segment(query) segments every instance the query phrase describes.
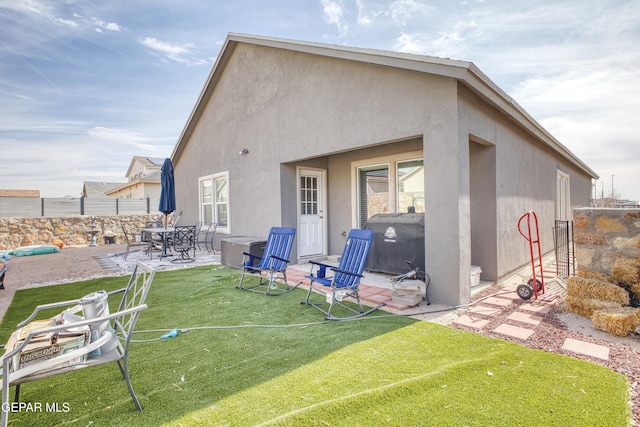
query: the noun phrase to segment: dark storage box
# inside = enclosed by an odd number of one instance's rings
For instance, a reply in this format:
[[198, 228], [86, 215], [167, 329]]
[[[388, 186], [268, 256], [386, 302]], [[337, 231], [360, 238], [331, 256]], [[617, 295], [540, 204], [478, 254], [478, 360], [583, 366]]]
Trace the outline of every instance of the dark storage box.
[[365, 269], [371, 271], [397, 275], [405, 273], [410, 269], [405, 261], [410, 261], [421, 270], [425, 270], [425, 247], [424, 214], [378, 214], [371, 217], [365, 225], [364, 229], [372, 230], [374, 234], [373, 242]]
[[239, 268], [243, 261], [243, 251], [257, 256], [262, 256], [266, 246], [266, 242], [265, 238], [241, 236], [236, 236], [227, 238], [221, 240], [221, 263], [231, 267]]

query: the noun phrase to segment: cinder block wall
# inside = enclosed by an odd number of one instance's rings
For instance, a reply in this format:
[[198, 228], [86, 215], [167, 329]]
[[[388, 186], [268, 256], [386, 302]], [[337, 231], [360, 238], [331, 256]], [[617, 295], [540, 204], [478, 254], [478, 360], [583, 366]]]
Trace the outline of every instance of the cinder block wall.
[[[66, 246], [76, 246], [89, 245], [90, 237], [85, 231], [91, 228], [91, 216], [73, 216], [71, 217], [48, 217], [24, 218], [4, 217], [0, 218], [0, 251], [8, 251], [22, 246], [39, 245], [50, 245], [54, 239], [61, 239]], [[108, 230], [116, 234], [116, 243], [125, 243], [121, 225], [129, 232], [135, 233], [144, 227], [145, 223], [159, 218], [159, 215], [118, 215], [116, 216], [94, 216], [96, 229], [101, 230], [96, 235], [98, 244], [104, 244], [103, 236]]]
[[583, 208], [574, 210], [573, 214], [574, 220], [574, 239], [576, 250], [576, 258], [579, 267], [610, 275], [616, 259], [622, 256], [626, 258], [633, 258], [640, 257], [640, 209]]

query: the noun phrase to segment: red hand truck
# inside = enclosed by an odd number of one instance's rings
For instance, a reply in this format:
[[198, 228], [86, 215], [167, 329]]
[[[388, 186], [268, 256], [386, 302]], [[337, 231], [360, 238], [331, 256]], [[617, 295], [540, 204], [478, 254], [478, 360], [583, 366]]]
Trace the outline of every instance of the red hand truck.
[[[544, 294], [544, 281], [540, 241], [537, 214], [533, 211], [529, 211], [519, 218], [518, 225], [518, 230], [523, 237], [528, 241], [531, 261], [532, 277], [526, 284], [522, 284], [517, 287], [517, 293], [520, 298], [527, 300], [531, 298], [538, 299], [538, 295]], [[534, 251], [534, 245], [537, 253], [539, 270], [539, 274], [536, 273], [536, 259]], [[523, 232], [523, 222], [526, 218], [526, 230]], [[532, 217], [533, 219], [533, 228], [532, 225]]]

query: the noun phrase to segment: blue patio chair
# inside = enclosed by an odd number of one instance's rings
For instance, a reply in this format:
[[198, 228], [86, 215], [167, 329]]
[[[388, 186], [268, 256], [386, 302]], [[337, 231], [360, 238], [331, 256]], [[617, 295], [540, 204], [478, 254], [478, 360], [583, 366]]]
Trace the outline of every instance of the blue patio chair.
[[[262, 257], [247, 252], [243, 252], [242, 274], [238, 288], [239, 289], [263, 293], [270, 296], [277, 296], [289, 292], [298, 287], [301, 283], [291, 286], [287, 283], [286, 270], [295, 235], [295, 228], [276, 227], [272, 227], [269, 234]], [[248, 286], [244, 285], [245, 276], [247, 275], [260, 277], [258, 284]]]
[[[374, 234], [372, 230], [352, 229], [348, 234], [340, 262], [337, 267], [311, 260], [311, 275], [304, 276], [311, 281], [306, 298], [301, 304], [312, 306], [325, 314], [325, 320], [342, 320], [356, 318], [367, 315], [385, 305], [384, 303], [372, 308], [365, 310], [360, 300], [359, 293], [359, 285], [371, 246]], [[335, 317], [332, 312], [336, 305], [343, 307], [354, 315], [344, 317]], [[325, 296], [325, 301], [319, 302], [309, 302], [313, 290]], [[353, 298], [357, 304], [358, 309], [342, 302], [346, 298]], [[327, 270], [333, 271], [333, 277], [327, 277]], [[316, 284], [322, 286], [317, 289], [313, 288]]]

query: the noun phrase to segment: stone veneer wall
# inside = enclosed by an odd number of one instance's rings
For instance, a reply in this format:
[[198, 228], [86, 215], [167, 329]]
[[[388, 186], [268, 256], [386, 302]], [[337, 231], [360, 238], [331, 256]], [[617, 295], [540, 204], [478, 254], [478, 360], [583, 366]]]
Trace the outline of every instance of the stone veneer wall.
[[616, 259], [622, 256], [630, 259], [640, 257], [640, 209], [581, 208], [574, 210], [574, 240], [576, 247], [576, 258], [579, 267], [610, 275]]
[[[84, 231], [90, 229], [91, 216], [72, 216], [70, 217], [47, 217], [25, 218], [4, 217], [0, 218], [0, 251], [6, 251], [23, 246], [51, 244], [54, 239], [61, 239], [66, 246], [81, 246], [88, 245], [91, 237]], [[146, 222], [158, 219], [159, 215], [120, 215], [116, 216], [94, 216], [96, 228], [101, 231], [96, 234], [98, 245], [104, 244], [103, 236], [108, 230], [116, 234], [116, 243], [125, 243], [121, 225], [129, 232], [135, 233], [145, 226]]]

